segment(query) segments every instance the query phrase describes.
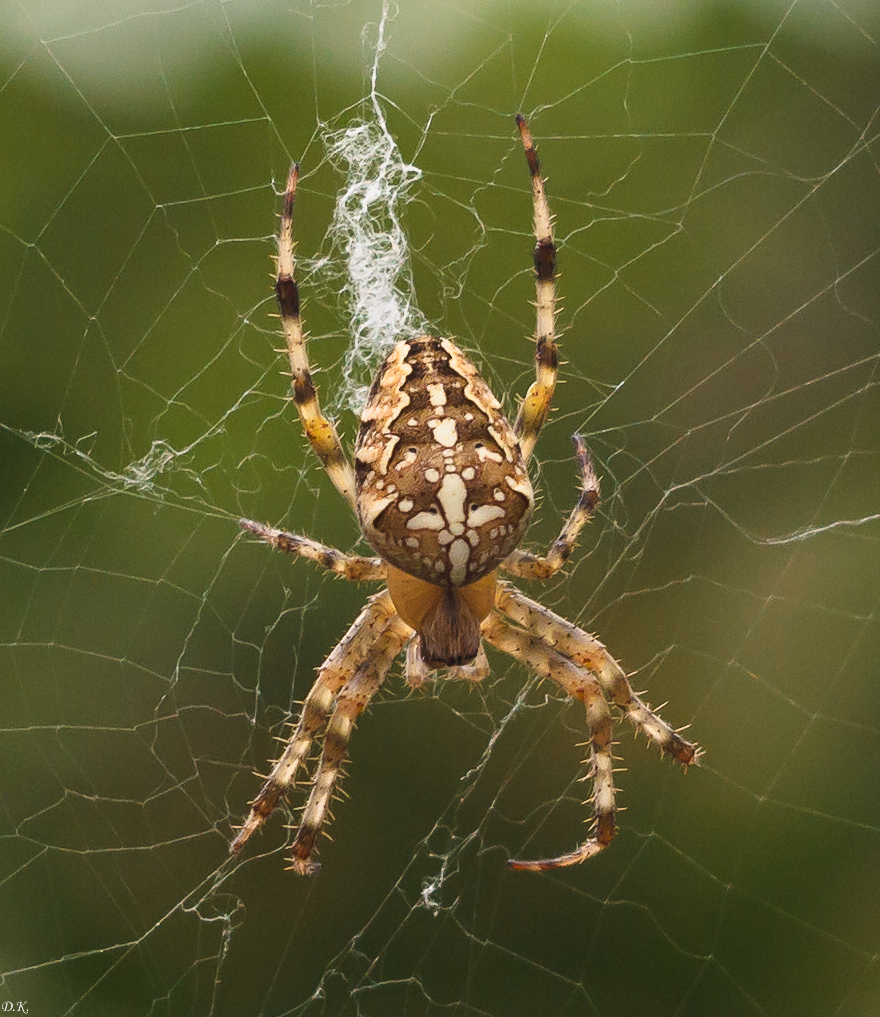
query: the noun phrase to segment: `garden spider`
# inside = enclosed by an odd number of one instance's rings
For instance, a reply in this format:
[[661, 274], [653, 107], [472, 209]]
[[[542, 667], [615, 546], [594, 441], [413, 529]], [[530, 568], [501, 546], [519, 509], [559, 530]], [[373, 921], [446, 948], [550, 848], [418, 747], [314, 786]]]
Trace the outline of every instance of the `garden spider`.
[[245, 519], [239, 524], [275, 548], [304, 557], [349, 580], [384, 582], [319, 669], [292, 735], [230, 846], [237, 853], [290, 789], [315, 739], [324, 730], [322, 754], [292, 847], [292, 867], [298, 874], [315, 874], [320, 868], [313, 855], [355, 721], [379, 690], [397, 656], [406, 647], [406, 681], [412, 689], [421, 686], [434, 670], [448, 668], [452, 676], [479, 682], [490, 672], [482, 640], [551, 680], [586, 707], [595, 816], [593, 834], [575, 851], [538, 861], [508, 860], [514, 870], [545, 870], [578, 863], [599, 853], [615, 836], [612, 722], [606, 695], [635, 727], [683, 766], [697, 762], [700, 750], [667, 724], [634, 693], [625, 673], [598, 640], [497, 578], [497, 570], [525, 579], [546, 579], [561, 570], [598, 501], [599, 487], [584, 440], [573, 437], [581, 474], [581, 495], [546, 557], [519, 549], [533, 510], [534, 497], [526, 465], [548, 413], [556, 381], [558, 352], [555, 336], [555, 249], [550, 215], [536, 152], [524, 117], [516, 118], [531, 177], [536, 243], [534, 254], [537, 299], [536, 374], [512, 426], [475, 366], [450, 339], [421, 335], [399, 342], [378, 369], [361, 420], [352, 468], [333, 425], [322, 415], [309, 368], [296, 285], [292, 217], [299, 167], [290, 169], [279, 233], [276, 290], [291, 367], [293, 397], [308, 439], [336, 487], [355, 512], [363, 535], [379, 557], [349, 555], [311, 540]]

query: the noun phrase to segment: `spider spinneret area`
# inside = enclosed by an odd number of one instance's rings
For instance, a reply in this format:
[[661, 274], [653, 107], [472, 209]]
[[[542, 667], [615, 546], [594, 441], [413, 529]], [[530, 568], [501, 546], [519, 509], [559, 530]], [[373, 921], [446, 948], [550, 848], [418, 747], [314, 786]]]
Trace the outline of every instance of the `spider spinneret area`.
[[319, 669], [296, 726], [230, 846], [237, 853], [291, 789], [315, 739], [323, 735], [323, 749], [291, 851], [294, 871], [312, 875], [321, 868], [313, 856], [355, 722], [384, 682], [397, 656], [406, 651], [406, 683], [417, 688], [443, 667], [450, 677], [480, 682], [490, 672], [483, 641], [512, 657], [584, 704], [589, 735], [589, 764], [594, 786], [594, 826], [587, 840], [571, 852], [537, 861], [508, 860], [509, 867], [521, 870], [545, 870], [579, 863], [605, 848], [616, 834], [610, 701], [634, 726], [684, 767], [698, 761], [700, 750], [659, 717], [635, 694], [621, 667], [598, 640], [497, 577], [499, 571], [525, 579], [548, 579], [563, 567], [598, 502], [599, 486], [584, 439], [573, 436], [581, 477], [581, 496], [546, 556], [520, 549], [535, 504], [527, 464], [550, 408], [559, 363], [555, 329], [555, 249], [551, 218], [535, 149], [524, 117], [516, 117], [531, 179], [535, 234], [536, 321], [536, 376], [512, 425], [474, 364], [451, 339], [421, 335], [397, 343], [376, 373], [362, 417], [352, 466], [333, 424], [323, 416], [309, 367], [296, 283], [292, 219], [299, 167], [290, 170], [279, 231], [276, 290], [291, 368], [293, 398], [309, 441], [378, 558], [347, 554], [304, 537], [244, 519], [240, 525], [276, 548], [304, 557], [349, 580], [383, 583]]

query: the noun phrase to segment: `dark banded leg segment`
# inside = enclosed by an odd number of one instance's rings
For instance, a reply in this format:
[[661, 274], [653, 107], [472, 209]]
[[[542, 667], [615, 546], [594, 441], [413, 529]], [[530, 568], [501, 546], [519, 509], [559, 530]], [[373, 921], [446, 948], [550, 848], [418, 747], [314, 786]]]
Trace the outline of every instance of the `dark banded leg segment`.
[[294, 554], [312, 562], [333, 573], [353, 582], [380, 581], [386, 579], [386, 569], [380, 558], [350, 555], [306, 537], [279, 530], [249, 519], [240, 519], [239, 526], [259, 537], [275, 549]]
[[581, 470], [581, 493], [577, 503], [547, 555], [541, 556], [525, 550], [517, 549], [505, 560], [501, 568], [509, 574], [528, 579], [548, 579], [563, 567], [576, 545], [578, 535], [585, 524], [592, 518], [599, 500], [599, 482], [593, 470], [590, 454], [581, 436], [574, 434], [573, 439]]
[[292, 226], [293, 211], [299, 168], [295, 163], [291, 168], [286, 188], [278, 240], [277, 274], [275, 289], [285, 335], [291, 369], [293, 398], [310, 444], [321, 460], [334, 485], [357, 514], [355, 498], [355, 481], [353, 469], [343, 449], [335, 426], [323, 416], [310, 370], [300, 312], [299, 292], [295, 278], [295, 264]]
[[552, 228], [552, 222], [537, 154], [525, 118], [518, 114], [516, 119], [528, 165], [532, 184], [535, 234], [534, 264], [536, 281], [536, 379], [527, 392], [514, 425], [514, 429], [519, 438], [524, 459], [529, 459], [548, 414], [556, 384], [559, 357], [555, 333], [556, 288], [556, 250]]

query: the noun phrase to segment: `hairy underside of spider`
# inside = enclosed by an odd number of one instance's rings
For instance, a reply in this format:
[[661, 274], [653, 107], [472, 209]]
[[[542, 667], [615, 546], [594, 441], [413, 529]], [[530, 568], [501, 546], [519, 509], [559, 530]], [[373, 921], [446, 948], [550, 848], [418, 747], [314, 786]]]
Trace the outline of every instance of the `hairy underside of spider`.
[[452, 339], [421, 335], [398, 342], [377, 371], [363, 412], [352, 465], [331, 422], [323, 416], [309, 366], [296, 285], [292, 217], [299, 167], [291, 168], [279, 231], [276, 289], [291, 369], [293, 398], [307, 436], [341, 496], [351, 505], [363, 536], [378, 557], [346, 554], [305, 537], [243, 519], [240, 525], [274, 547], [304, 557], [349, 580], [383, 583], [321, 666], [293, 732], [231, 845], [237, 853], [293, 786], [315, 740], [323, 736], [323, 749], [292, 847], [292, 869], [305, 875], [321, 868], [313, 856], [355, 722], [383, 684], [395, 660], [405, 649], [407, 685], [418, 688], [440, 668], [451, 678], [481, 681], [489, 672], [484, 642], [507, 654], [584, 704], [589, 735], [587, 764], [593, 780], [593, 830], [574, 851], [535, 861], [509, 860], [511, 868], [541, 870], [576, 864], [600, 852], [615, 835], [611, 702], [635, 727], [683, 766], [697, 762], [700, 750], [651, 710], [633, 690], [621, 667], [596, 638], [521, 593], [497, 573], [533, 580], [549, 578], [563, 567], [598, 502], [599, 485], [583, 438], [573, 437], [581, 482], [580, 498], [545, 556], [519, 548], [535, 506], [527, 465], [550, 407], [559, 363], [555, 329], [555, 249], [550, 214], [534, 146], [524, 118], [516, 117], [531, 179], [536, 243], [534, 253], [536, 292], [535, 377], [512, 424], [475, 366]]

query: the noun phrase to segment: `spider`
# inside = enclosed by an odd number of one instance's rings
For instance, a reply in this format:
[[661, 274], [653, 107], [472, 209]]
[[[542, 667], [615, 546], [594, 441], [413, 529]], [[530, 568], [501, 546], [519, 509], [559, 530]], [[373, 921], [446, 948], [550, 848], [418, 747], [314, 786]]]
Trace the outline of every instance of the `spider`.
[[512, 869], [539, 871], [577, 864], [601, 852], [616, 835], [610, 700], [635, 727], [685, 768], [698, 760], [701, 751], [652, 711], [634, 692], [624, 671], [598, 640], [497, 577], [499, 571], [527, 580], [548, 579], [563, 567], [598, 503], [599, 486], [584, 439], [573, 437], [582, 482], [579, 500], [545, 556], [519, 548], [535, 504], [526, 465], [549, 411], [557, 377], [558, 349], [555, 334], [555, 249], [551, 219], [536, 151], [524, 116], [516, 119], [531, 178], [536, 244], [534, 254], [537, 299], [536, 374], [512, 425], [475, 366], [452, 340], [422, 334], [397, 343], [376, 372], [361, 419], [352, 467], [333, 424], [322, 415], [309, 367], [296, 283], [292, 218], [299, 168], [293, 164], [286, 187], [278, 241], [276, 292], [292, 374], [292, 394], [307, 437], [336, 488], [355, 513], [363, 536], [379, 557], [347, 554], [307, 538], [244, 519], [239, 525], [273, 547], [303, 557], [348, 580], [383, 583], [319, 669], [292, 734], [232, 842], [231, 851], [236, 854], [269, 817], [292, 785], [316, 738], [323, 732], [323, 749], [292, 847], [292, 869], [307, 876], [321, 869], [313, 856], [355, 722], [381, 687], [398, 655], [406, 649], [405, 682], [417, 689], [438, 669], [447, 669], [450, 677], [479, 682], [490, 673], [483, 641], [514, 658], [585, 705], [595, 820], [589, 838], [573, 851], [541, 860], [508, 860]]

